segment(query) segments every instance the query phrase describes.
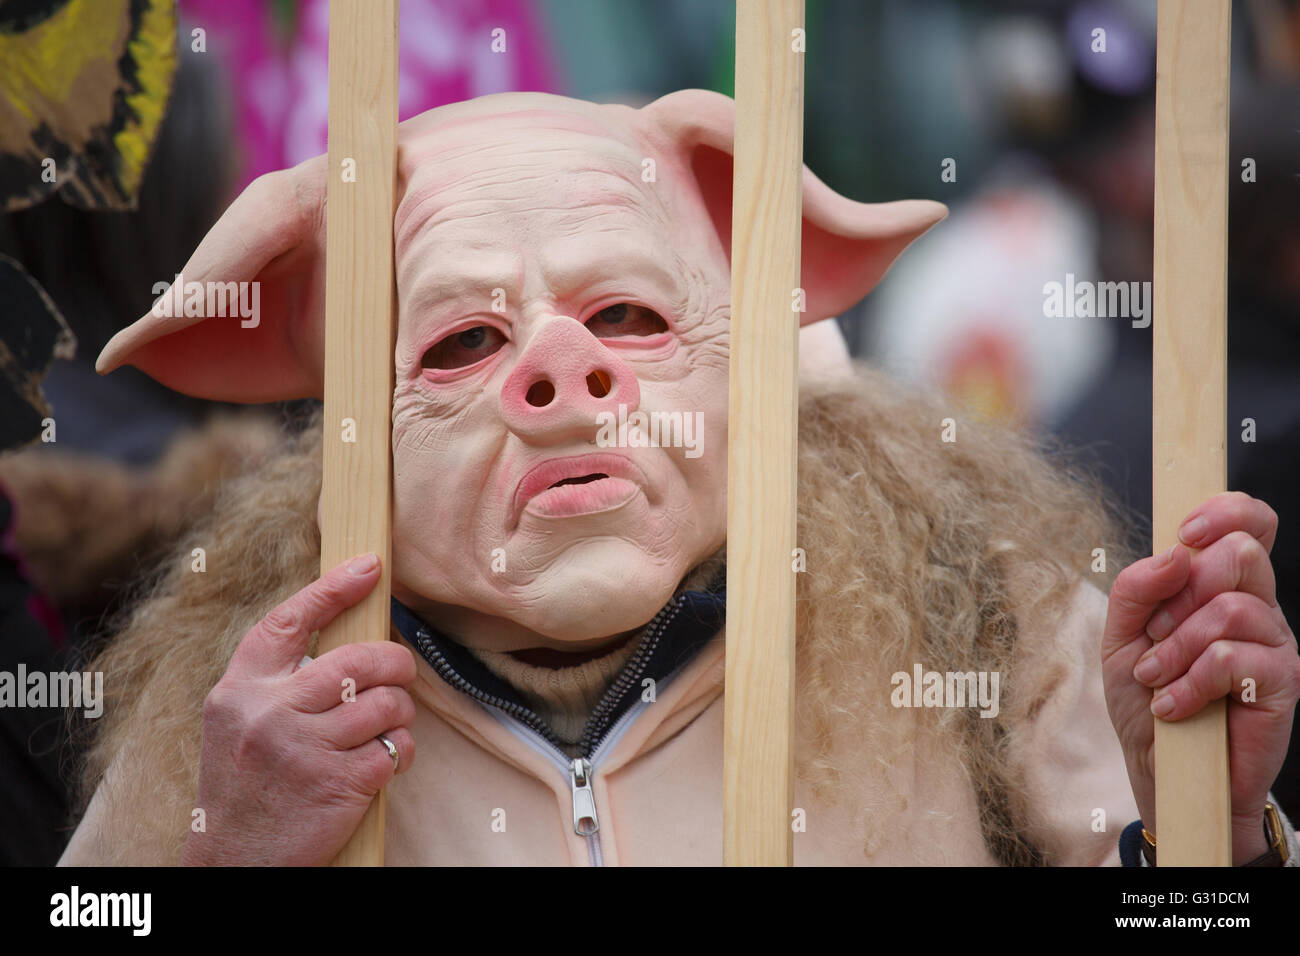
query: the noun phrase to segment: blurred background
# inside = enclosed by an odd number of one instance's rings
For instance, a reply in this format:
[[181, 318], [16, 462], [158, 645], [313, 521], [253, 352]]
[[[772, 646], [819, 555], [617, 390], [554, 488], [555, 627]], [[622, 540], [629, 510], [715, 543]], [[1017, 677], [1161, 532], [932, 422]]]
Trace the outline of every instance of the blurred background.
[[[1048, 318], [1043, 311], [1046, 281], [1150, 282], [1152, 273], [1155, 0], [807, 0], [805, 162], [837, 192], [863, 202], [929, 197], [949, 204], [951, 217], [911, 247], [871, 297], [838, 320], [853, 353], [926, 387], [944, 390], [985, 418], [1006, 421], [1077, 449], [1128, 511], [1134, 535], [1150, 544], [1151, 331], [1122, 318]], [[45, 398], [27, 404], [57, 421], [57, 441], [14, 435], [0, 461], [0, 669], [74, 670], [140, 570], [208, 506], [221, 479], [267, 453], [278, 429], [302, 419], [294, 404], [243, 411], [179, 396], [129, 368], [99, 378], [93, 361], [112, 334], [149, 310], [154, 282], [170, 281], [230, 200], [253, 178], [326, 151], [327, 0], [178, 0], [174, 72], [133, 203], [12, 200], [0, 217], [0, 253], [21, 278], [1, 279], [0, 329], [15, 334], [31, 309], [51, 315], [54, 343], [39, 361]], [[1300, 624], [1300, 505], [1295, 480], [1300, 444], [1300, 0], [1239, 0], [1233, 4], [1229, 293], [1229, 486], [1267, 500], [1282, 518], [1274, 555], [1281, 604], [1294, 628]], [[734, 2], [725, 0], [401, 0], [400, 118], [485, 93], [534, 89], [597, 101], [641, 105], [675, 89], [700, 86], [732, 95]], [[58, 712], [0, 708], [0, 864], [53, 864], [68, 837], [68, 778], [75, 756]], [[19, 41], [73, 0], [0, 0], [0, 44]], [[1300, 818], [1300, 767], [1295, 746], [1276, 792], [1291, 819]], [[10, 198], [24, 172], [0, 155], [0, 186]], [[507, 52], [490, 51], [494, 28], [506, 29]], [[14, 100], [26, 87], [10, 75], [1, 91]], [[1252, 441], [1239, 440], [1247, 417], [1254, 420]], [[0, 101], [0, 125], [19, 116]]]

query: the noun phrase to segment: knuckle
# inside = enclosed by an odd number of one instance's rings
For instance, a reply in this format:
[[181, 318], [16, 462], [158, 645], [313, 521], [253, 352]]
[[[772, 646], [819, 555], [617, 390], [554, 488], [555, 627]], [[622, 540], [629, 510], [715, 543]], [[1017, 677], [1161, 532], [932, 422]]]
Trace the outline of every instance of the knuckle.
[[263, 631], [270, 636], [277, 638], [287, 638], [297, 635], [300, 617], [293, 604], [283, 604], [274, 608], [263, 617], [261, 623]]
[[1145, 558], [1132, 562], [1122, 569], [1116, 577], [1113, 587], [1118, 587], [1123, 591], [1131, 591], [1139, 587], [1143, 577], [1144, 561], [1148, 566], [1155, 556], [1148, 556]]
[[395, 683], [402, 684], [407, 684], [413, 681], [417, 675], [417, 671], [414, 654], [407, 648], [395, 642], [389, 641], [376, 647], [376, 652], [384, 662], [386, 670], [392, 674]]
[[270, 730], [272, 722], [268, 719], [265, 707], [254, 710], [241, 707], [230, 723], [228, 741], [230, 752], [239, 766], [255, 766], [265, 763], [264, 759], [273, 753], [275, 738]]
[[371, 683], [402, 682], [396, 679], [404, 676], [408, 670], [413, 680], [415, 669], [413, 656], [404, 648], [391, 641], [352, 644], [336, 649], [335, 653], [339, 653], [339, 663], [347, 675]]
[[358, 659], [358, 666], [367, 676], [382, 675], [390, 669], [391, 658], [387, 655], [386, 650], [389, 642], [371, 642], [357, 645], [359, 649]]
[[376, 704], [376, 715], [383, 728], [391, 728], [399, 725], [404, 714], [409, 697], [400, 689], [386, 686], [377, 689], [378, 697]]
[[306, 586], [295, 595], [292, 602], [301, 617], [315, 616], [326, 610], [340, 610], [348, 606], [344, 589], [337, 577], [326, 575]]
[[365, 645], [359, 644], [345, 644], [329, 652], [333, 657], [333, 663], [344, 677], [351, 677], [355, 679], [362, 675], [366, 669], [367, 656], [365, 652]]
[[1189, 676], [1169, 684], [1165, 691], [1175, 703], [1172, 713], [1176, 714], [1181, 712], [1194, 702], [1197, 695], [1192, 681]]
[[1236, 658], [1235, 649], [1226, 641], [1216, 641], [1209, 649], [1210, 662], [1217, 673], [1230, 670]]
[[347, 761], [345, 775], [351, 788], [359, 792], [374, 793], [383, 787], [392, 776], [392, 761], [379, 744], [364, 746]]
[[398, 690], [399, 698], [399, 709], [396, 722], [393, 726], [407, 727], [412, 726], [414, 722], [416, 714], [416, 708], [415, 703], [410, 694], [403, 690]]
[[312, 792], [313, 802], [324, 806], [341, 805], [351, 805], [358, 794], [367, 793], [366, 785], [349, 761], [345, 761], [340, 764], [324, 769], [317, 767], [309, 779], [309, 788]]
[[1153, 655], [1160, 664], [1163, 674], [1181, 673], [1187, 669], [1188, 657], [1184, 642], [1180, 642], [1183, 636], [1176, 632], [1170, 638], [1155, 644]]
[[1262, 544], [1253, 536], [1246, 531], [1236, 530], [1226, 535], [1226, 540], [1231, 546], [1233, 555], [1239, 567], [1246, 567], [1266, 556]]
[[255, 178], [245, 190], [257, 199], [268, 200], [276, 195], [283, 188], [285, 175], [288, 170], [277, 170], [264, 173]]
[[233, 735], [237, 736], [242, 734], [242, 715], [232, 694], [225, 690], [218, 691], [215, 687], [204, 700], [202, 712], [202, 725], [204, 737], [215, 739], [228, 739]]
[[352, 659], [355, 667], [359, 670], [374, 671], [376, 662], [380, 659], [376, 653], [377, 642], [364, 642], [351, 645], [353, 649]]
[[1161, 665], [1161, 681], [1167, 684], [1174, 679], [1186, 674], [1197, 659], [1198, 651], [1195, 642], [1195, 636], [1186, 629], [1181, 629], [1166, 639], [1155, 644], [1153, 656]]
[[1218, 636], [1237, 634], [1241, 633], [1249, 621], [1250, 610], [1246, 595], [1236, 591], [1221, 593], [1211, 600], [1215, 611]]
[[1108, 596], [1109, 610], [1129, 613], [1141, 610], [1144, 604], [1140, 597], [1143, 570], [1138, 561], [1126, 567], [1118, 574], [1113, 582]]
[[337, 576], [328, 575], [319, 579], [310, 590], [308, 599], [316, 606], [333, 607], [341, 607], [347, 604], [345, 590]]
[[1184, 622], [1196, 611], [1195, 598], [1189, 589], [1184, 589], [1183, 591], [1162, 603], [1157, 610], [1167, 612], [1178, 625]]
[[247, 741], [268, 742], [277, 739], [283, 732], [283, 719], [274, 706], [268, 704], [249, 709], [244, 712], [244, 718], [242, 722], [243, 736]]

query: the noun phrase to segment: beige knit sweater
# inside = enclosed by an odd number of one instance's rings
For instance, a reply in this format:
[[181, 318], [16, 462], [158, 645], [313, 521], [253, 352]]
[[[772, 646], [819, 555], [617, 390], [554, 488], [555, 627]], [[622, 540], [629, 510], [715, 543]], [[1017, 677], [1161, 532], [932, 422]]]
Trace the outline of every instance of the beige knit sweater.
[[640, 641], [634, 637], [609, 654], [572, 667], [552, 668], [523, 663], [507, 652], [472, 649], [472, 653], [496, 675], [514, 687], [555, 732], [569, 756], [579, 756], [578, 745], [587, 719], [608, 687], [619, 674]]

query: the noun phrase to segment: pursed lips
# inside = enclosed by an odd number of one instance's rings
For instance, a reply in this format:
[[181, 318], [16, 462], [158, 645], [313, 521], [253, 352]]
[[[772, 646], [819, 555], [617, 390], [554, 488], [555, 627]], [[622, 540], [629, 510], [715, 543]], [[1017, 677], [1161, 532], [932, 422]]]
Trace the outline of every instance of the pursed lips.
[[546, 460], [531, 468], [520, 481], [515, 492], [512, 509], [512, 526], [517, 526], [523, 511], [534, 497], [554, 487], [566, 484], [583, 484], [607, 478], [615, 478], [630, 482], [644, 490], [648, 484], [642, 471], [625, 456], [607, 453], [598, 453]]

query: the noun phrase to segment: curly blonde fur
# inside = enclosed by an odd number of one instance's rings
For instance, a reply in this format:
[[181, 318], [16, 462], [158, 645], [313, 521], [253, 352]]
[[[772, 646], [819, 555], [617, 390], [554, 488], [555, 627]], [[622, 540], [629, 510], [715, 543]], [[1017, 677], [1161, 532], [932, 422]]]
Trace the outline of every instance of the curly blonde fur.
[[54, 446], [35, 446], [0, 456], [0, 484], [15, 505], [15, 543], [41, 592], [62, 606], [106, 600], [105, 584], [147, 566], [163, 550], [169, 549], [191, 518], [211, 511], [217, 488], [228, 479], [256, 464], [276, 447], [279, 431], [263, 412], [217, 413], [201, 429], [182, 434], [152, 467], [129, 467], [92, 454], [60, 451]]
[[[807, 554], [807, 572], [798, 575], [798, 772], [822, 793], [853, 793], [861, 806], [896, 810], [900, 799], [878, 774], [849, 767], [888, 769], [912, 743], [888, 721], [888, 673], [922, 661], [942, 670], [1012, 670], [1025, 650], [1017, 642], [1019, 620], [1060, 611], [1081, 574], [1105, 589], [1133, 552], [1094, 478], [1065, 468], [1058, 449], [1043, 448], [1007, 430], [969, 420], [939, 400], [917, 395], [877, 371], [860, 365], [855, 378], [802, 389], [799, 423], [799, 544]], [[90, 667], [105, 671], [106, 710], [91, 731], [81, 782], [83, 805], [111, 767], [126, 813], [113, 813], [101, 845], [124, 860], [175, 863], [188, 831], [196, 788], [203, 702], [243, 636], [268, 610], [319, 575], [320, 540], [315, 515], [320, 486], [321, 425], [318, 412], [277, 457], [225, 485], [209, 518], [194, 528], [142, 589], [142, 598]], [[969, 720], [970, 710], [939, 710], [915, 716], [947, 746], [979, 796], [985, 841], [1003, 863], [1051, 862], [1017, 836], [1021, 813], [1017, 769], [1006, 757], [1001, 721]], [[868, 856], [880, 845], [882, 825], [863, 820], [862, 844]], [[1090, 574], [1089, 564], [1095, 547], [1105, 547], [1110, 574]], [[207, 572], [190, 571], [190, 550], [206, 548]], [[957, 442], [940, 441], [941, 421], [956, 418]], [[1032, 713], [1037, 703], [1020, 699], [1015, 710]], [[843, 759], [851, 750], [868, 755], [865, 763]]]

